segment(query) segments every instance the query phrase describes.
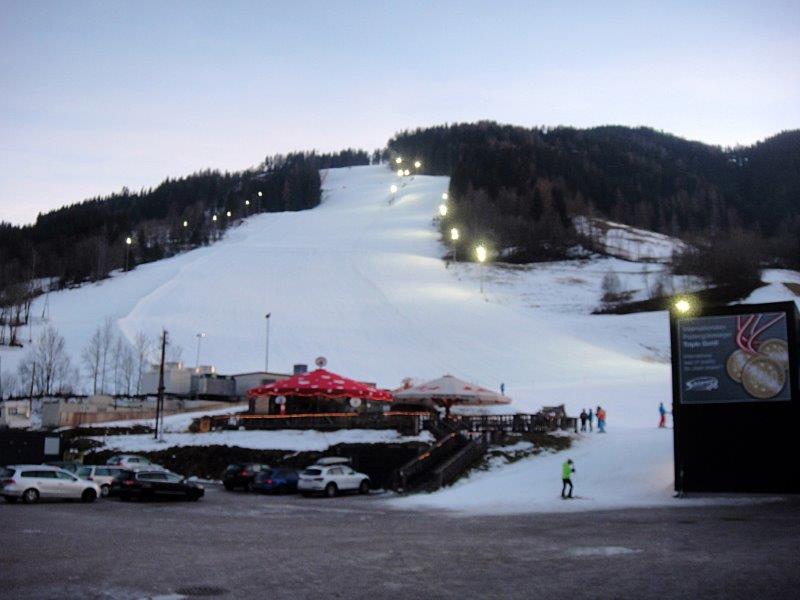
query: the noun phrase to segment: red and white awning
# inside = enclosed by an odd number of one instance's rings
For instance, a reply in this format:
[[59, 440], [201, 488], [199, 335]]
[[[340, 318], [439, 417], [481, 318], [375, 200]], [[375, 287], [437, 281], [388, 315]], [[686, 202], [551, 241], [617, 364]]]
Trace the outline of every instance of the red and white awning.
[[359, 398], [364, 400], [390, 402], [392, 401], [392, 394], [386, 390], [382, 390], [322, 369], [318, 369], [309, 373], [298, 374], [286, 379], [254, 388], [247, 392], [248, 397], [271, 396], [290, 396], [336, 398]]

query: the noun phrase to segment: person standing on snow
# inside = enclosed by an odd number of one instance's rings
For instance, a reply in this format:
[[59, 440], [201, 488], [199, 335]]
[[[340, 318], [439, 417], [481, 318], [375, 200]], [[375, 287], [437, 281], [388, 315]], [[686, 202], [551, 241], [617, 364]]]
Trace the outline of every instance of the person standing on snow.
[[605, 411], [602, 407], [598, 406], [596, 412], [597, 419], [598, 423], [598, 429], [599, 433], [605, 433], [606, 415]]
[[[562, 499], [573, 498], [573, 484], [571, 480], [571, 476], [575, 471], [573, 461], [569, 459], [562, 464], [562, 490], [561, 495]], [[566, 496], [566, 489], [569, 485], [569, 494]]]
[[589, 432], [593, 432], [593, 424], [594, 414], [591, 408], [590, 408], [587, 416], [588, 420]]
[[660, 416], [658, 428], [665, 428], [666, 426], [666, 416], [667, 412], [662, 401], [659, 405], [659, 412]]
[[586, 409], [582, 409], [581, 413], [580, 413], [579, 417], [581, 424], [580, 432], [585, 432], [586, 430], [586, 424], [588, 416]]

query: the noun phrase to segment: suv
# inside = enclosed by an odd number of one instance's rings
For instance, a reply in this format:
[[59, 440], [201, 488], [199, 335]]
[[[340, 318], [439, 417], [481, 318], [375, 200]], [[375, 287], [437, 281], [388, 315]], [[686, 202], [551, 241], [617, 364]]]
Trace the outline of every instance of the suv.
[[107, 466], [84, 466], [78, 469], [76, 475], [80, 478], [89, 481], [93, 481], [99, 485], [102, 497], [108, 496], [113, 479], [124, 470], [123, 467]]
[[224, 472], [222, 478], [225, 489], [231, 491], [237, 487], [241, 487], [251, 491], [255, 478], [259, 473], [271, 469], [268, 465], [257, 463], [235, 463], [229, 465]]
[[20, 499], [25, 503], [35, 503], [42, 499], [79, 499], [85, 502], [94, 502], [101, 494], [100, 488], [96, 483], [80, 479], [74, 475], [62, 469], [46, 465], [12, 465], [7, 468], [0, 470], [1, 493], [7, 502], [14, 503]]
[[282, 468], [276, 468], [262, 471], [256, 476], [254, 481], [251, 486], [252, 491], [267, 493], [273, 492], [278, 494], [289, 493], [297, 493], [298, 475], [294, 469]]
[[315, 464], [306, 469], [299, 475], [298, 490], [306, 496], [315, 493], [322, 493], [329, 497], [336, 496], [340, 491], [355, 490], [362, 494], [368, 494], [370, 489], [370, 482], [367, 475], [357, 472], [347, 465], [341, 464], [327, 465]]
[[143, 457], [135, 455], [114, 455], [107, 461], [107, 465], [119, 467], [126, 469], [164, 469], [161, 467], [151, 462], [147, 459]]

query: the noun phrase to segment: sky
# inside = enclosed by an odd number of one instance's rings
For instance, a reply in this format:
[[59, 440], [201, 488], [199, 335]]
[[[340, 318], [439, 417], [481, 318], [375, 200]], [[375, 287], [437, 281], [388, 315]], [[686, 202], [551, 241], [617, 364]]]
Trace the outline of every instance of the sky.
[[718, 145], [749, 144], [800, 124], [800, 1], [547, 2], [356, 1], [294, 2], [147, 2], [0, 1], [0, 222], [31, 223], [38, 213], [127, 187], [136, 190], [207, 168], [238, 170], [256, 165], [268, 155], [296, 150], [335, 150], [347, 147], [380, 148], [397, 131], [421, 126], [488, 119], [526, 126], [642, 125]]

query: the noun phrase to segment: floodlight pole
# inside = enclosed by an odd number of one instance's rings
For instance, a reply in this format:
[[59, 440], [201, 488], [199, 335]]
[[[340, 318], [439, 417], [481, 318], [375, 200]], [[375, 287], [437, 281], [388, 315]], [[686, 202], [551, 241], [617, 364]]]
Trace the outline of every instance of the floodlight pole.
[[159, 376], [159, 381], [157, 390], [156, 411], [154, 439], [159, 440], [159, 423], [160, 421], [163, 428], [163, 409], [164, 393], [165, 389], [164, 380], [165, 350], [167, 335], [166, 330], [162, 330], [162, 337]]
[[269, 339], [270, 321], [271, 313], [267, 313], [265, 316], [266, 322], [266, 333], [265, 356], [265, 372], [269, 373]]

